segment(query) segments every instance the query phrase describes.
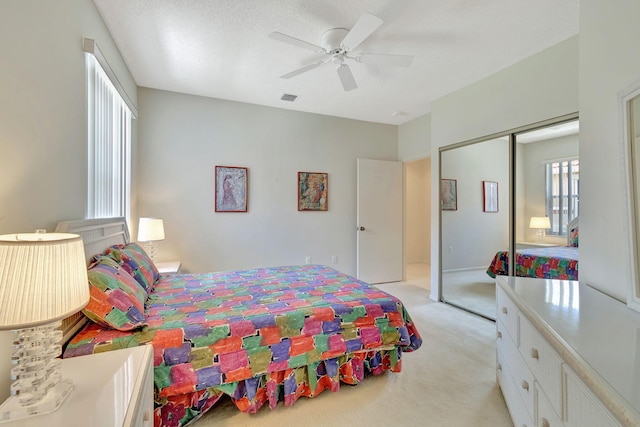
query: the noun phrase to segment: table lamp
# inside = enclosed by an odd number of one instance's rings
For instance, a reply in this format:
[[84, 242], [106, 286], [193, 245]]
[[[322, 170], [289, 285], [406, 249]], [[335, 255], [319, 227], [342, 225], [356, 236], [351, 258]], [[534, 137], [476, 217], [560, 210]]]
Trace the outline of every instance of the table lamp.
[[158, 218], [139, 218], [138, 237], [138, 242], [145, 242], [145, 247], [151, 260], [155, 263], [156, 249], [155, 241], [164, 240], [165, 237], [163, 225], [163, 220]]
[[36, 232], [20, 234], [0, 235], [0, 330], [12, 330], [14, 334], [12, 340], [14, 351], [11, 357], [12, 364], [10, 397], [0, 406], [0, 424], [31, 416], [55, 411], [62, 403], [74, 386], [70, 380], [61, 378], [60, 362], [62, 332], [60, 328], [61, 320], [81, 310], [89, 301], [89, 289], [87, 275], [87, 267], [82, 239], [77, 234]]
[[551, 228], [549, 217], [545, 216], [546, 217], [531, 217], [529, 227], [536, 230], [536, 240], [538, 243], [542, 242], [544, 234], [544, 230]]

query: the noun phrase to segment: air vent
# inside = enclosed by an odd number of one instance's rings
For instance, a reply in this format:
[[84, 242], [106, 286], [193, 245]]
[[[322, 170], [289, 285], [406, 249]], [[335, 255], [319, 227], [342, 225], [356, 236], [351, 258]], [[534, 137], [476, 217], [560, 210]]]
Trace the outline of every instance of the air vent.
[[288, 102], [292, 102], [296, 100], [297, 99], [297, 95], [287, 94], [283, 94], [281, 98], [281, 100], [288, 101]]

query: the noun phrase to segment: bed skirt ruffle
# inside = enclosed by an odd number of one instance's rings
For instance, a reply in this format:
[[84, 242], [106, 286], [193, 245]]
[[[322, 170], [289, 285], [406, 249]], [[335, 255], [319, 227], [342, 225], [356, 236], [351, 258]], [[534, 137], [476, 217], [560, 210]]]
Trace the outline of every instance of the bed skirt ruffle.
[[389, 349], [350, 353], [335, 358], [311, 363], [305, 366], [274, 372], [244, 380], [189, 393], [156, 399], [154, 414], [154, 427], [180, 427], [185, 426], [198, 419], [218, 402], [224, 395], [228, 395], [239, 410], [249, 414], [255, 413], [266, 404], [273, 410], [281, 401], [286, 406], [291, 406], [301, 397], [314, 397], [326, 390], [339, 391], [340, 383], [356, 385], [362, 381], [366, 375], [380, 375], [387, 371], [400, 372], [402, 352], [396, 347]]

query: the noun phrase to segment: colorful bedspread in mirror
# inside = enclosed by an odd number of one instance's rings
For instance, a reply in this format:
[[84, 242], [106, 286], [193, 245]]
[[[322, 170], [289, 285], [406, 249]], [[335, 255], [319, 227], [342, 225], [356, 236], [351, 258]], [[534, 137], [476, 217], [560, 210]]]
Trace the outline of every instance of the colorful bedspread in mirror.
[[374, 287], [325, 266], [304, 265], [202, 274], [163, 275], [149, 296], [145, 309], [146, 325], [137, 331], [121, 332], [90, 323], [66, 346], [64, 358], [148, 344], [154, 346], [155, 426], [180, 426], [196, 419], [225, 395], [229, 395], [240, 410], [253, 414], [265, 404], [273, 408], [281, 401], [290, 406], [301, 396], [312, 397], [327, 389], [337, 391], [341, 383], [356, 384], [368, 373], [400, 372], [402, 353], [419, 349], [422, 340], [403, 304], [396, 298]]
[[[578, 280], [578, 247], [568, 246], [560, 246], [556, 247], [550, 247], [523, 249], [516, 250], [516, 264], [514, 274], [521, 277], [529, 277], [551, 279]], [[499, 251], [495, 256], [487, 270], [487, 274], [493, 278], [497, 275], [508, 275], [509, 255], [507, 251]]]

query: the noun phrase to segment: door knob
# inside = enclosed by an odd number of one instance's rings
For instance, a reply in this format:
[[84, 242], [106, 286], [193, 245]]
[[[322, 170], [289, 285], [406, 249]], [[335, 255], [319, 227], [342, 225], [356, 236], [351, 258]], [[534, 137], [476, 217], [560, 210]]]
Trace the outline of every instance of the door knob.
[[365, 231], [365, 227], [360, 226], [360, 227], [357, 228], [357, 230], [361, 231]]

